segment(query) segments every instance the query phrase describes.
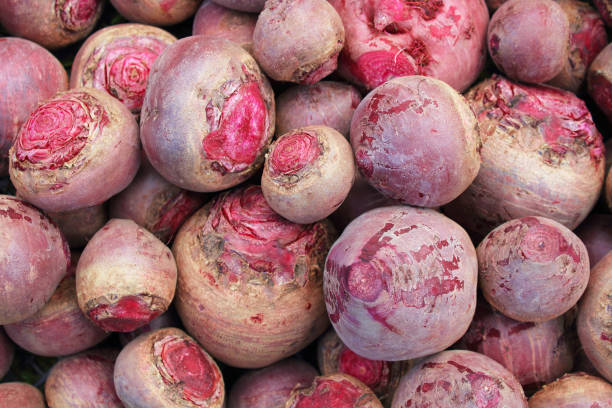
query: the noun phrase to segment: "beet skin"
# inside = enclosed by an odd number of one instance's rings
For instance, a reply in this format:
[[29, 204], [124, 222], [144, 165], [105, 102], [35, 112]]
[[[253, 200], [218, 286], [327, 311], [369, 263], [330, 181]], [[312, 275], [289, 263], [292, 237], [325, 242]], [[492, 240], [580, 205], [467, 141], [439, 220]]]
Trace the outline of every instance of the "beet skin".
[[235, 42], [246, 50], [252, 53], [253, 43], [253, 33], [257, 19], [257, 15], [233, 10], [216, 4], [210, 0], [205, 0], [194, 17], [193, 28], [193, 35], [204, 35], [210, 37], [226, 39]]
[[597, 105], [604, 113], [611, 122], [612, 120], [612, 45], [609, 44], [600, 52], [589, 67], [587, 76], [588, 92]]
[[2, 408], [45, 408], [45, 404], [42, 393], [38, 389], [27, 383], [15, 382], [0, 383], [0, 402], [2, 402]]
[[295, 388], [286, 403], [285, 408], [383, 408], [381, 402], [367, 386], [352, 376], [338, 373], [319, 377], [316, 377], [310, 385]]
[[253, 12], [253, 13], [262, 11], [264, 8], [265, 0], [214, 0], [214, 2], [222, 6], [232, 9], [245, 12]]
[[15, 349], [11, 341], [7, 337], [2, 329], [0, 329], [0, 381], [8, 371], [12, 363]]
[[161, 26], [173, 25], [181, 22], [193, 16], [202, 0], [109, 0], [114, 8], [125, 18], [130, 21], [140, 23]]
[[595, 266], [608, 252], [612, 250], [612, 214], [603, 214], [593, 213], [575, 230], [576, 235], [581, 239], [587, 249], [591, 268]]
[[60, 229], [64, 235], [71, 249], [78, 249], [83, 248], [95, 233], [107, 222], [108, 218], [107, 210], [104, 204], [93, 206], [72, 211], [55, 213], [49, 212], [46, 213]]
[[612, 408], [612, 386], [608, 383], [600, 378], [588, 375], [584, 373], [573, 373], [565, 375], [552, 383], [545, 386], [538, 392], [529, 399], [529, 408]]

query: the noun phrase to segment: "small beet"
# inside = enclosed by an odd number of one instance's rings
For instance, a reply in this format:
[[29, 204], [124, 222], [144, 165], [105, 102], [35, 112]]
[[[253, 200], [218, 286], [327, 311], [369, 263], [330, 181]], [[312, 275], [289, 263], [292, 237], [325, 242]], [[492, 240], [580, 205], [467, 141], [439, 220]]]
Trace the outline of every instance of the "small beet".
[[352, 186], [356, 172], [353, 154], [350, 144], [339, 132], [326, 126], [306, 126], [283, 135], [272, 144], [266, 159], [262, 177], [261, 187], [266, 200], [272, 209], [285, 218], [295, 223], [306, 224], [324, 219], [336, 210], [347, 196]]
[[71, 249], [76, 249], [83, 248], [98, 230], [104, 226], [108, 219], [106, 207], [102, 204], [72, 211], [52, 213], [48, 212], [47, 214], [55, 223], [60, 229], [64, 235]]
[[99, 231], [94, 236], [85, 248], [79, 260], [76, 273], [77, 299], [82, 312], [100, 327], [107, 331], [130, 332], [146, 324], [167, 310], [174, 296], [177, 276], [176, 264], [170, 250], [152, 234], [130, 220], [112, 219]]
[[228, 8], [240, 11], [257, 13], [262, 11], [264, 8], [265, 0], [213, 0], [215, 3]]
[[360, 356], [373, 360], [399, 361], [417, 358], [444, 350], [462, 337], [468, 328], [475, 311], [477, 286], [477, 265], [476, 252], [466, 232], [457, 224], [434, 210], [399, 206], [394, 206], [372, 210], [355, 219], [345, 230], [332, 247], [327, 257], [324, 278], [324, 294], [329, 317], [338, 335], [349, 348]]
[[76, 42], [86, 37], [93, 29], [102, 14], [104, 4], [104, 0], [0, 0], [0, 24], [12, 35], [26, 38], [50, 49], [60, 48]]
[[89, 351], [63, 359], [56, 363], [50, 371], [45, 384], [45, 395], [49, 408], [85, 408], [89, 407], [124, 408], [115, 391], [113, 377], [114, 364], [117, 353], [113, 350], [98, 349]]
[[53, 212], [64, 212], [98, 205], [125, 188], [135, 176], [140, 163], [140, 145], [136, 120], [123, 104], [103, 91], [90, 88], [80, 88], [58, 94], [36, 109], [25, 123], [9, 153], [11, 179], [20, 197], [42, 209]]
[[177, 408], [220, 408], [224, 406], [225, 391], [223, 377], [216, 363], [197, 342], [180, 329], [172, 328], [165, 328], [142, 335], [127, 345], [121, 352], [116, 361], [114, 372], [114, 382], [117, 394], [126, 408], [148, 408], [152, 407]]
[[545, 386], [529, 399], [529, 408], [612, 408], [612, 386], [608, 383], [600, 378], [588, 375], [584, 373], [572, 373], [565, 375], [552, 383]]
[[146, 333], [156, 330], [169, 327], [180, 327], [180, 319], [172, 307], [148, 323], [131, 332], [119, 333], [119, 339], [122, 345], [126, 345], [140, 335]]
[[497, 362], [483, 355], [469, 351], [457, 350], [452, 350], [439, 353], [421, 362], [403, 377], [393, 400], [392, 408], [417, 407], [455, 408], [460, 407], [468, 407], [491, 408], [495, 407], [514, 408], [527, 408], [528, 404], [520, 384], [513, 375]]
[[205, 0], [194, 17], [192, 35], [204, 35], [209, 37], [220, 38], [232, 41], [236, 43], [246, 50], [252, 53], [253, 43], [253, 33], [257, 20], [257, 15], [233, 10], [216, 4], [210, 0]]
[[265, 151], [274, 133], [274, 96], [269, 84], [248, 52], [232, 42], [200, 36], [193, 36], [180, 40], [168, 47], [156, 61], [150, 75], [141, 118], [141, 138], [146, 155], [153, 166], [160, 174], [174, 185], [189, 190], [203, 192], [219, 191], [236, 185], [248, 179], [263, 163]]
[[4, 332], [0, 327], [0, 381], [7, 373], [12, 363], [15, 349], [11, 341], [7, 337]]
[[71, 71], [70, 88], [91, 87], [105, 91], [119, 100], [134, 114], [138, 114], [141, 110], [150, 69], [155, 60], [167, 46], [176, 41], [174, 36], [159, 28], [140, 24], [121, 24], [107, 27], [92, 34], [81, 47], [75, 57]]
[[134, 22], [159, 26], [165, 26], [177, 24], [193, 16], [200, 4], [202, 0], [109, 0], [114, 8], [127, 20]]
[[294, 359], [287, 359], [262, 369], [249, 372], [241, 376], [232, 387], [228, 400], [228, 408], [283, 408], [293, 388], [308, 386], [319, 373], [309, 364], [303, 361]]
[[324, 332], [328, 325], [322, 290], [322, 271], [325, 257], [336, 233], [327, 221], [306, 225], [294, 224], [276, 214], [266, 202], [259, 186], [251, 186], [224, 193], [198, 211], [183, 225], [174, 242], [173, 248], [179, 271], [176, 305], [180, 317], [187, 330], [216, 358], [232, 366], [244, 368], [260, 368], [290, 356], [302, 349]]
[[342, 374], [332, 374], [315, 378], [311, 385], [295, 388], [286, 403], [285, 408], [382, 408], [384, 408], [380, 401], [368, 387], [360, 381], [348, 375]]
[[608, 214], [601, 214], [593, 213], [575, 230], [576, 235], [581, 239], [587, 249], [591, 268], [595, 266], [608, 252], [612, 250], [612, 215]]
[[386, 196], [406, 204], [429, 207], [436, 207], [452, 201], [466, 189], [478, 174], [480, 163], [480, 138], [476, 119], [463, 97], [448, 85], [437, 79], [420, 76], [410, 76], [391, 80], [372, 91], [362, 100], [354, 114], [351, 125], [351, 141], [359, 170], [370, 184]]
[[588, 92], [598, 106], [604, 113], [611, 122], [612, 120], [612, 45], [608, 45], [600, 52], [589, 67], [587, 76]]
[[45, 404], [42, 393], [36, 388], [26, 383], [16, 382], [9, 382], [0, 384], [0, 401], [2, 404], [2, 408], [45, 408]]

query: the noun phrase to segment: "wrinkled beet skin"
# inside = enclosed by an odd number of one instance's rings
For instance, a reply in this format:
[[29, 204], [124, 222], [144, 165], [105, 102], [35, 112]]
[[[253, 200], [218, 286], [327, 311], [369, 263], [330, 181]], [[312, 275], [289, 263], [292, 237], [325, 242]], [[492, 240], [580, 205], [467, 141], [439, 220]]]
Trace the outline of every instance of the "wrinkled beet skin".
[[287, 359], [260, 370], [248, 372], [240, 377], [236, 383], [232, 386], [228, 401], [228, 408], [283, 408], [293, 388], [308, 386], [319, 373], [309, 364], [303, 361], [294, 359]]
[[0, 266], [0, 281], [4, 283], [0, 293], [0, 325], [11, 324], [25, 319], [33, 315], [45, 305], [66, 273], [70, 260], [69, 248], [60, 231], [50, 220], [30, 204], [11, 196], [0, 196], [0, 246], [2, 250]]
[[45, 408], [45, 404], [43, 396], [40, 391], [31, 385], [26, 383], [16, 382], [0, 383], [0, 400], [2, 403], [2, 408]]
[[257, 13], [262, 11], [264, 8], [265, 0], [212, 0], [216, 3], [222, 6], [232, 9], [240, 11]]
[[95, 233], [107, 222], [108, 218], [107, 210], [104, 204], [85, 208], [69, 212], [47, 213], [48, 216], [53, 220], [63, 233], [71, 249], [76, 249], [83, 248]]
[[202, 35], [230, 40], [238, 44], [246, 50], [252, 53], [253, 39], [253, 33], [257, 19], [257, 15], [233, 10], [216, 4], [209, 0], [205, 0], [194, 17], [192, 35]]
[[140, 408], [157, 407], [183, 407], [220, 408], [224, 406], [225, 392], [222, 374], [213, 359], [193, 339], [180, 329], [174, 328], [164, 328], [140, 336], [123, 348], [116, 361], [114, 372], [114, 382], [117, 394], [126, 407]]
[[612, 383], [612, 329], [610, 309], [610, 299], [612, 295], [612, 253], [608, 253], [593, 269], [588, 287], [580, 302], [577, 323], [577, 328], [580, 341], [586, 355], [603, 377]]
[[381, 402], [367, 386], [353, 377], [343, 374], [333, 374], [329, 375], [316, 377], [311, 385], [294, 389], [286, 403], [285, 408], [317, 408], [321, 407], [338, 408], [383, 408]]
[[162, 176], [175, 185], [188, 190], [204, 192], [219, 191], [236, 185], [247, 179], [263, 164], [264, 153], [274, 134], [275, 109], [273, 91], [254, 60], [245, 50], [227, 40], [211, 39], [201, 36], [194, 36], [179, 40], [168, 48], [156, 61], [150, 75], [141, 118], [141, 138], [146, 155], [153, 166]]
[[115, 392], [113, 378], [114, 361], [117, 353], [113, 350], [100, 349], [89, 351], [73, 356], [61, 360], [53, 366], [45, 383], [45, 397], [50, 408], [94, 406], [108, 408], [124, 408]]
[[545, 386], [529, 399], [529, 408], [612, 408], [612, 385], [599, 378], [581, 372], [568, 374]]
[[594, 267], [608, 252], [612, 250], [612, 215], [608, 214], [591, 214], [575, 231], [576, 235], [581, 239], [587, 249], [591, 268]]
[[329, 317], [340, 338], [354, 352], [368, 359], [394, 361], [413, 359], [443, 350], [461, 338], [469, 326], [476, 307], [477, 261], [474, 247], [464, 230], [451, 220], [433, 210], [396, 206], [371, 210], [353, 221], [334, 244], [327, 257], [324, 278], [324, 294]]
[[589, 68], [587, 76], [588, 92], [598, 106], [604, 113], [611, 122], [612, 120], [612, 45], [607, 45], [598, 55], [594, 60]]
[[296, 353], [325, 331], [329, 323], [326, 317], [322, 289], [322, 272], [324, 259], [336, 233], [328, 222], [305, 225], [294, 224], [280, 217], [268, 206], [259, 186], [235, 189], [219, 196], [196, 213], [183, 225], [174, 242], [173, 248], [179, 271], [176, 305], [180, 317], [187, 330], [216, 358], [232, 366], [244, 368], [259, 368], [273, 363]]
[[8, 151], [17, 136], [20, 127], [27, 119], [31, 112], [43, 101], [68, 88], [68, 78], [66, 72], [60, 62], [49, 52], [35, 43], [21, 38], [0, 38], [0, 76], [0, 176], [8, 174]]
[[104, 4], [104, 0], [0, 0], [0, 24], [12, 35], [26, 38], [50, 49], [60, 48], [78, 41], [86, 37], [93, 29], [102, 13]]
[[4, 332], [0, 327], [0, 381], [8, 371], [12, 363], [14, 355], [15, 350], [13, 345], [4, 333]]
[[179, 23], [193, 16], [202, 0], [109, 0], [114, 8], [125, 18], [130, 21], [159, 26], [165, 26]]
[[72, 65], [70, 81], [71, 88], [84, 87], [91, 87], [105, 91], [125, 104], [132, 113], [138, 114], [142, 106], [149, 73], [153, 62], [166, 47], [177, 40], [174, 36], [159, 28], [138, 24], [120, 24], [104, 28], [91, 35], [79, 50]]
[[429, 207], [436, 207], [452, 201], [466, 189], [478, 174], [480, 163], [480, 138], [476, 118], [463, 97], [442, 81], [422, 76], [410, 76], [391, 80], [372, 91], [361, 101], [353, 116], [351, 126], [351, 142], [359, 170], [372, 186], [388, 197], [410, 205]]
[[392, 408], [402, 408], [406, 407], [419, 408], [434, 406], [441, 408], [470, 407], [497, 407], [528, 408], [527, 402], [521, 386], [513, 375], [497, 362], [483, 355], [469, 351], [457, 350], [448, 350], [435, 355], [421, 362], [407, 374], [403, 378], [393, 399]]
[[445, 207], [444, 212], [480, 239], [498, 225], [506, 221], [527, 216], [544, 216], [555, 220], [572, 229], [578, 226], [594, 206], [600, 194], [604, 176], [604, 149], [601, 136], [594, 124], [585, 104], [572, 93], [544, 86], [530, 86], [513, 83], [502, 77], [495, 75], [472, 88], [466, 96], [479, 122], [482, 145], [481, 154], [482, 162], [478, 176], [466, 191], [456, 200]]
[[339, 72], [346, 78], [369, 89], [373, 89], [391, 78], [408, 75], [426, 75], [442, 80], [461, 92], [473, 83], [483, 69], [486, 57], [486, 45], [485, 40], [488, 21], [488, 11], [484, 0], [432, 0], [416, 2], [403, 2], [396, 0], [330, 0], [342, 18], [346, 32], [346, 44], [339, 59]]

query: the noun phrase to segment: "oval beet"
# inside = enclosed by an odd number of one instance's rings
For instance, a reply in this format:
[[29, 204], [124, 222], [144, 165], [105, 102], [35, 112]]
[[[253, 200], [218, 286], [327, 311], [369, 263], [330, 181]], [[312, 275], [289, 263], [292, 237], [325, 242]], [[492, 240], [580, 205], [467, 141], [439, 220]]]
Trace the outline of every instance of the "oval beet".
[[72, 65], [70, 83], [71, 88], [88, 87], [99, 89], [108, 93], [121, 101], [133, 114], [138, 114], [141, 109], [150, 70], [154, 61], [166, 47], [176, 41], [175, 37], [169, 33], [156, 27], [137, 24], [120, 24], [107, 27], [92, 34], [80, 48], [75, 57]]
[[261, 12], [264, 8], [265, 0], [212, 0], [216, 3], [231, 9], [247, 12]]
[[194, 18], [192, 31], [193, 35], [204, 35], [210, 37], [221, 38], [235, 42], [246, 50], [252, 53], [253, 41], [253, 33], [257, 19], [257, 15], [233, 10], [216, 4], [210, 0], [205, 0], [200, 7]]
[[221, 408], [224, 404], [225, 393], [223, 377], [216, 363], [197, 342], [180, 329], [166, 328], [142, 335], [123, 348], [116, 361], [114, 372], [114, 382], [118, 396], [127, 408], [147, 408], [151, 407], [180, 408], [204, 407], [209, 408]]
[[30, 384], [19, 382], [9, 382], [0, 384], [0, 399], [3, 408], [45, 408], [45, 404], [42, 393]]
[[435, 211], [404, 206], [394, 206], [372, 210], [362, 215], [349, 224], [330, 250], [326, 262], [324, 278], [324, 294], [329, 317], [338, 335], [351, 350], [368, 359], [393, 361], [413, 359], [443, 350], [461, 338], [470, 324], [476, 308], [477, 265], [476, 252], [466, 232], [457, 224]]
[[581, 240], [585, 244], [588, 254], [591, 268], [595, 266], [608, 252], [612, 250], [612, 214], [603, 214], [593, 213], [586, 218], [575, 231], [576, 234]]
[[72, 211], [55, 213], [49, 212], [47, 214], [60, 229], [64, 235], [71, 249], [76, 249], [83, 248], [95, 233], [107, 222], [108, 218], [107, 210], [104, 204], [93, 206]]
[[202, 0], [109, 0], [113, 6], [125, 19], [135, 22], [160, 26], [174, 25], [187, 19], [195, 13]]
[[310, 385], [295, 388], [286, 403], [285, 408], [326, 408], [330, 407], [357, 408], [383, 408], [381, 402], [367, 386], [353, 377], [343, 374], [333, 374], [329, 375], [316, 377]]
[[9, 153], [11, 179], [20, 197], [42, 209], [54, 212], [70, 211], [100, 204], [126, 187], [134, 177], [140, 164], [140, 146], [137, 123], [128, 109], [120, 102], [106, 93], [92, 88], [80, 88], [58, 94], [36, 109], [22, 127], [17, 139]]
[[547, 408], [551, 407], [560, 408], [612, 408], [612, 385], [597, 377], [591, 376], [584, 373], [572, 373], [567, 374], [555, 381], [545, 386], [529, 399], [529, 408]]
[[150, 75], [141, 118], [141, 138], [146, 155], [153, 166], [161, 175], [173, 184], [184, 189], [203, 192], [222, 190], [236, 185], [249, 178], [263, 163], [265, 151], [274, 133], [274, 98], [271, 88], [252, 57], [243, 49], [232, 42], [200, 36], [183, 38], [167, 48], [160, 58], [156, 60]]
[[258, 368], [274, 363], [299, 351], [319, 336], [328, 326], [321, 287], [323, 262], [335, 234], [328, 221], [305, 225], [294, 224], [276, 214], [267, 204], [259, 186], [251, 186], [230, 191], [219, 196], [196, 213], [183, 225], [174, 242], [173, 248], [179, 271], [176, 305], [180, 317], [188, 331], [216, 358], [232, 366], [246, 368]]
[[15, 350], [13, 345], [4, 333], [5, 332], [0, 328], [0, 380], [6, 375], [9, 370], [13, 360]]

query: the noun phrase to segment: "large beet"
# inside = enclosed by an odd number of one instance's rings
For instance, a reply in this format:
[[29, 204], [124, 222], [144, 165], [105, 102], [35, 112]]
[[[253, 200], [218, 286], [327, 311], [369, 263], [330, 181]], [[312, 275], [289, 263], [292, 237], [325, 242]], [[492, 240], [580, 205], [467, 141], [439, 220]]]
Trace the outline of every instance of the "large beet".
[[612, 386], [608, 383], [600, 378], [588, 375], [584, 373], [567, 374], [555, 381], [545, 386], [529, 399], [529, 408], [612, 408]]

